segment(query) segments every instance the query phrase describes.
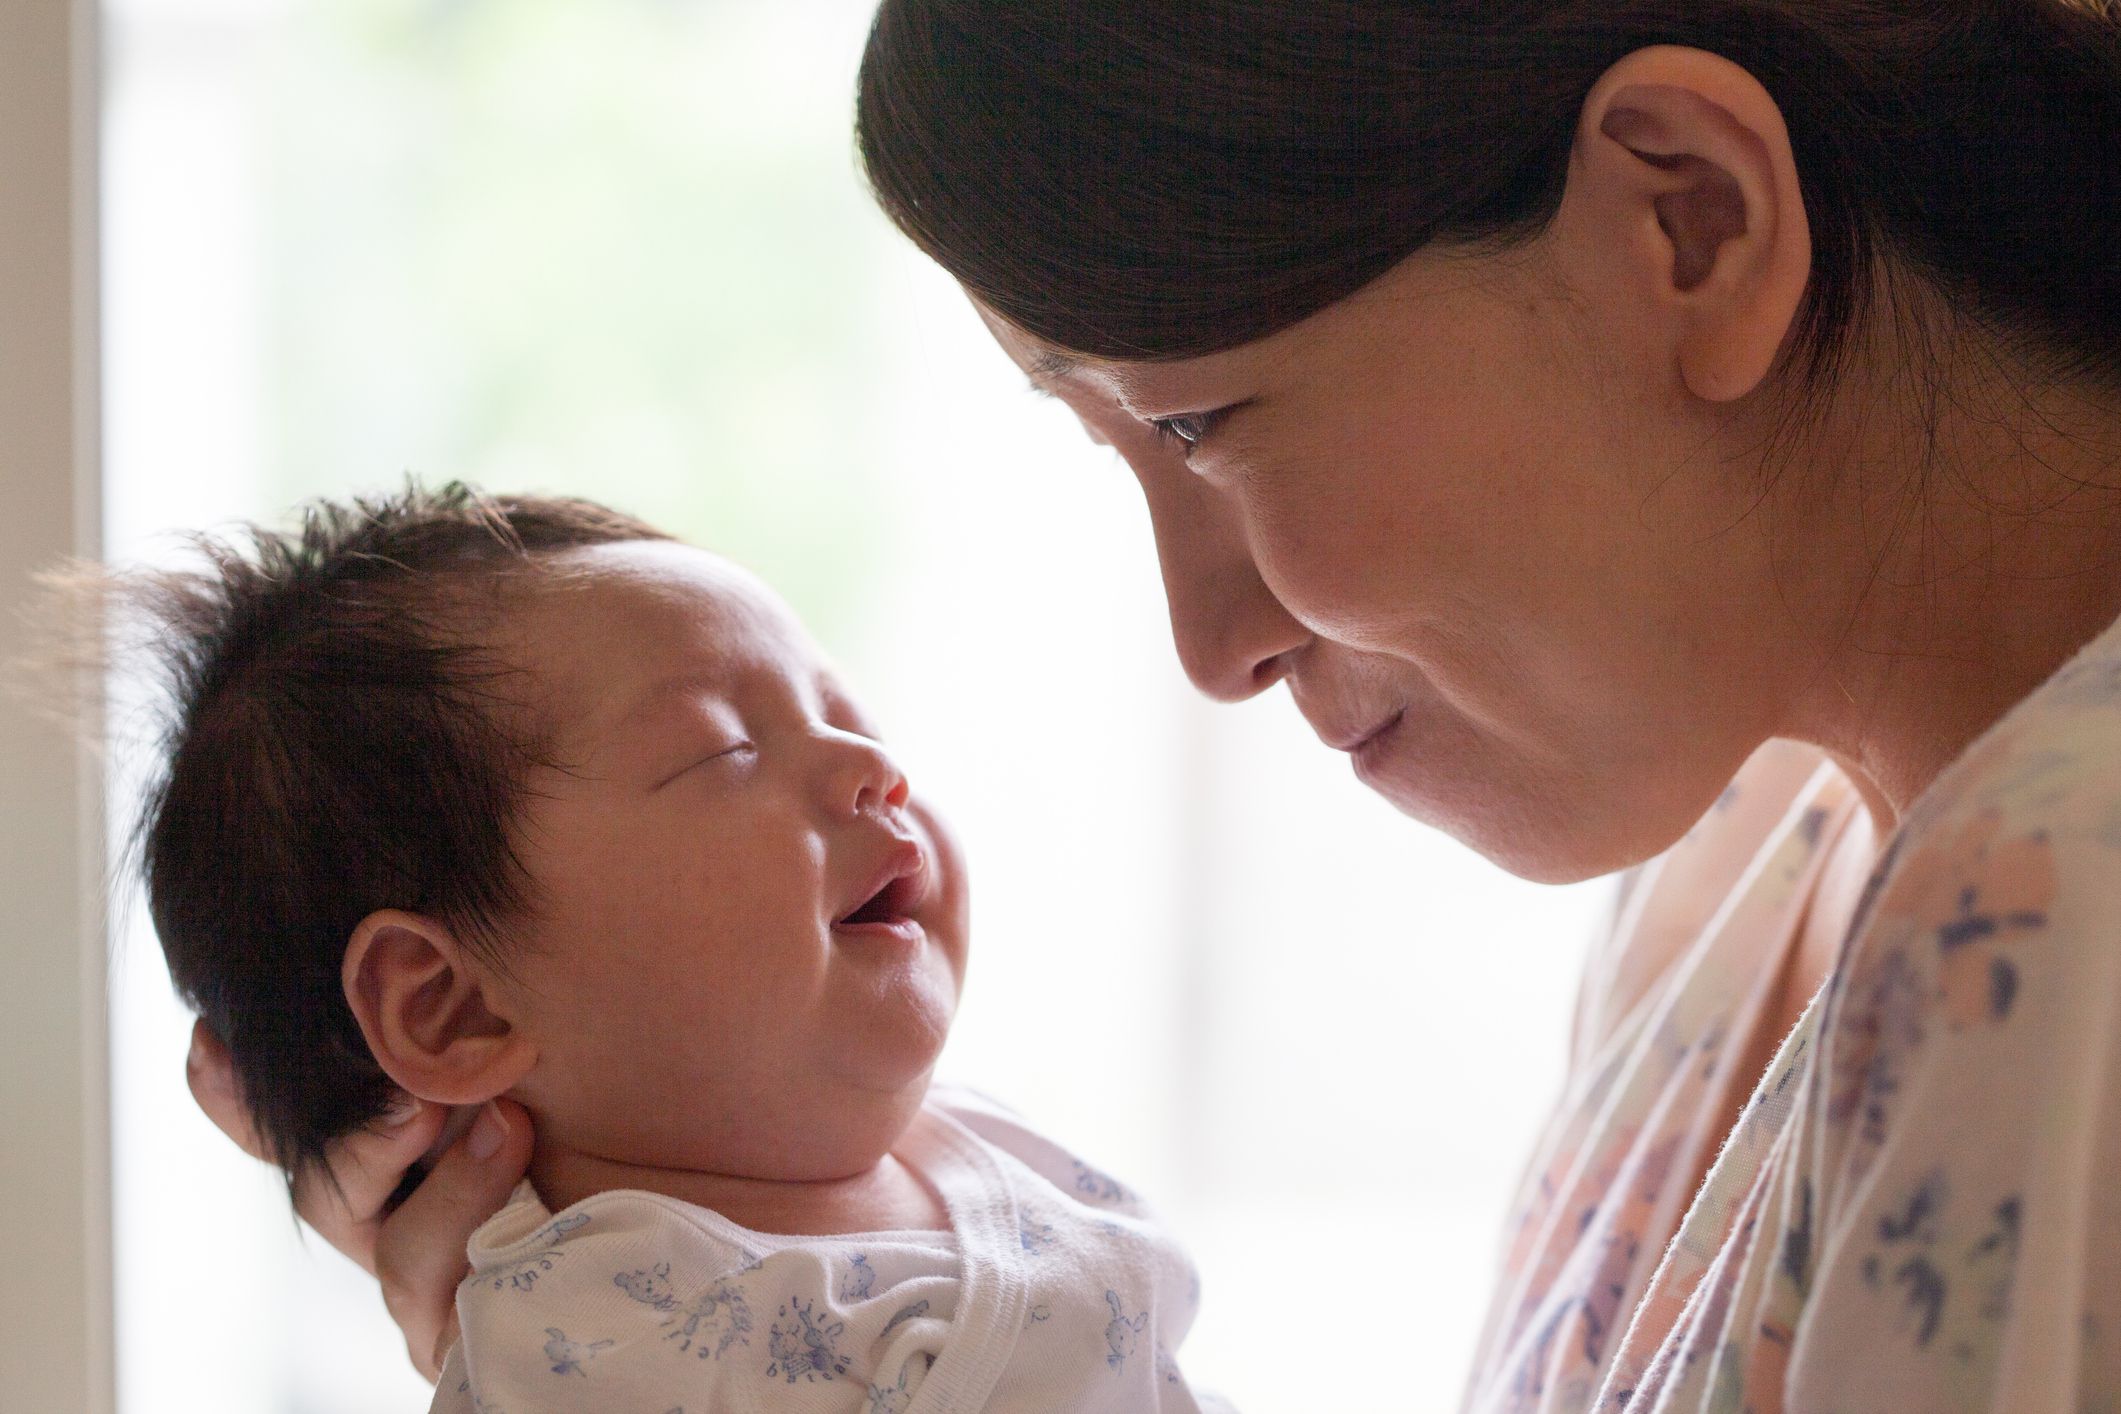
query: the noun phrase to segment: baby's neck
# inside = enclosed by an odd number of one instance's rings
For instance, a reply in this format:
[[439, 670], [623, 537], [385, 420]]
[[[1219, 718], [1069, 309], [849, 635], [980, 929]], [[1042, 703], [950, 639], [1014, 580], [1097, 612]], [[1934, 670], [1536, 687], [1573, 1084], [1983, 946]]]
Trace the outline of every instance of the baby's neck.
[[773, 1234], [820, 1236], [883, 1230], [950, 1230], [947, 1212], [935, 1192], [895, 1155], [887, 1153], [871, 1167], [846, 1176], [822, 1180], [771, 1180], [638, 1164], [540, 1143], [531, 1162], [529, 1178], [547, 1207], [556, 1212], [594, 1194], [619, 1189], [644, 1190], [708, 1208], [745, 1228]]

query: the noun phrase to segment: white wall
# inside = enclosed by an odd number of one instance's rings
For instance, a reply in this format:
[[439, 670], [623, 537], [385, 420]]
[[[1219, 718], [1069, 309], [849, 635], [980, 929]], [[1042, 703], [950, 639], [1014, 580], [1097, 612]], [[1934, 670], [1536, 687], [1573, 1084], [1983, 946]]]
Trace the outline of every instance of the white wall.
[[[108, 1151], [100, 882], [101, 843], [97, 777], [68, 731], [43, 721], [21, 697], [0, 692], [0, 1129], [0, 1212], [7, 1215], [5, 1276], [0, 1287], [0, 1404], [9, 1409], [100, 1413], [111, 1407]], [[19, 611], [32, 593], [30, 575], [64, 555], [95, 552], [97, 520], [94, 7], [83, 0], [10, 0], [0, 7], [0, 328], [0, 664], [18, 660], [29, 644]]]

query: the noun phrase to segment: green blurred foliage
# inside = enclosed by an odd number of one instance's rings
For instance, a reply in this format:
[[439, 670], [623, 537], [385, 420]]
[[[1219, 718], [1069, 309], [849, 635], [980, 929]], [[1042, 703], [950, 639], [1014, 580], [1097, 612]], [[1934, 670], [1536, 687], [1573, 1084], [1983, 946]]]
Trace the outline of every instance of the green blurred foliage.
[[876, 409], [868, 373], [889, 355], [873, 289], [885, 232], [858, 183], [847, 125], [864, 3], [809, 0], [318, 0], [292, 7], [275, 38], [265, 148], [271, 492], [283, 499], [389, 483], [404, 474], [597, 496], [746, 562], [773, 581], [828, 640], [851, 611], [892, 504], [860, 453]]

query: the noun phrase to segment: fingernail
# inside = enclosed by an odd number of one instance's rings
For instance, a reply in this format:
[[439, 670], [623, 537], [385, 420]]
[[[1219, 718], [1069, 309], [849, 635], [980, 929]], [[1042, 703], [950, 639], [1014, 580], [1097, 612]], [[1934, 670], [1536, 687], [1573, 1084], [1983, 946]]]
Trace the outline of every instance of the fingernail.
[[482, 1106], [468, 1137], [467, 1147], [473, 1159], [482, 1161], [491, 1158], [499, 1149], [507, 1136], [507, 1128], [494, 1103], [490, 1101]]

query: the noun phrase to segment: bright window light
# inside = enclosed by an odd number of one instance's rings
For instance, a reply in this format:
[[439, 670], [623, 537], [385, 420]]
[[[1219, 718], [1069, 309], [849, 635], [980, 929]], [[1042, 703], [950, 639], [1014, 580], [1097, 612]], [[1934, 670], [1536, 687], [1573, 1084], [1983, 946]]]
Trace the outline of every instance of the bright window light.
[[[1126, 470], [1054, 404], [1030, 397], [956, 291], [873, 212], [855, 174], [848, 120], [866, 0], [116, 0], [108, 19], [108, 537], [119, 557], [165, 553], [169, 531], [282, 514], [300, 497], [388, 487], [407, 474], [603, 498], [760, 571], [807, 617], [970, 848], [976, 905], [971, 981], [944, 1070], [1009, 1102], [1158, 1201], [1203, 1268], [1204, 1315], [1180, 1356], [1191, 1377], [1251, 1410], [1379, 1409], [1379, 1360], [1407, 1410], [1455, 1406], [1517, 1170], [1558, 1087], [1576, 971], [1608, 887], [1538, 888], [1510, 878], [1362, 791], [1278, 694], [1238, 709], [1209, 707], [1187, 689], [1169, 646], [1147, 522]], [[426, 1404], [369, 1279], [294, 1225], [276, 1177], [238, 1154], [194, 1111], [180, 1074], [188, 1025], [136, 906], [113, 977], [121, 1409], [128, 1414], [352, 1414]], [[1389, 1348], [1331, 1355], [1385, 1316]]]

